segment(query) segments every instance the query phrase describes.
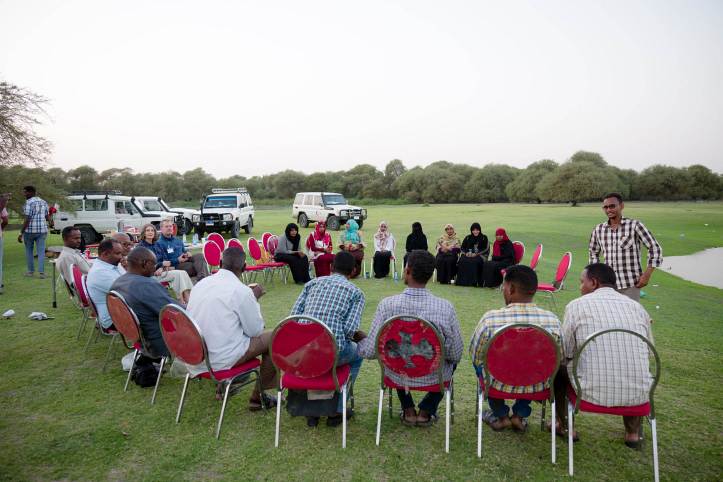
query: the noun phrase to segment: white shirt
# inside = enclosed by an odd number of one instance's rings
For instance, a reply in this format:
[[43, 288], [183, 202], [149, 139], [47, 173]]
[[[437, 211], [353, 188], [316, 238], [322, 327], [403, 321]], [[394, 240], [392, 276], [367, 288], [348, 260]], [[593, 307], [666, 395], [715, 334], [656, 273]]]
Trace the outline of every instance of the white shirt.
[[[189, 313], [198, 326], [207, 346], [211, 365], [214, 370], [230, 369], [248, 350], [251, 337], [259, 336], [265, 328], [259, 305], [251, 289], [245, 285], [230, 271], [221, 268], [216, 274], [204, 278], [193, 287], [187, 307]], [[205, 363], [197, 365], [188, 365], [189, 372], [194, 376], [207, 370]]]
[[63, 247], [61, 253], [56, 262], [56, 266], [64, 280], [71, 285], [74, 285], [74, 279], [70, 268], [74, 264], [79, 268], [82, 274], [88, 274], [91, 266], [88, 260], [83, 256], [79, 250], [64, 246]]
[[374, 238], [374, 248], [375, 252], [379, 252], [383, 250], [387, 251], [391, 251], [393, 256], [395, 249], [395, 240], [393, 235], [390, 232], [385, 241], [381, 242], [375, 235]]

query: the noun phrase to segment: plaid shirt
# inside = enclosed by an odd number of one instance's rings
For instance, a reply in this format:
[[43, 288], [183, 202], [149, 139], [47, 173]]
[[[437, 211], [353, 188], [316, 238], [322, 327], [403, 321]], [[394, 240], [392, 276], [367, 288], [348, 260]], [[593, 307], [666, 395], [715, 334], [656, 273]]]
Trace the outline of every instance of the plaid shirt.
[[[475, 367], [480, 374], [483, 363], [483, 350], [485, 345], [492, 337], [496, 331], [510, 324], [519, 323], [526, 323], [540, 326], [553, 335], [559, 342], [561, 327], [560, 321], [554, 313], [540, 308], [534, 303], [511, 303], [504, 308], [490, 311], [484, 314], [477, 327], [471, 341], [469, 349]], [[531, 393], [541, 391], [547, 387], [542, 383], [526, 386], [518, 386], [506, 385], [491, 378], [491, 386], [498, 390], [510, 393]]]
[[[631, 406], [647, 402], [651, 382], [648, 347], [632, 335], [622, 334], [605, 335], [586, 347], [578, 363], [578, 375], [585, 400], [601, 406]], [[601, 330], [616, 328], [628, 329], [639, 333], [652, 341], [649, 315], [641, 305], [610, 288], [600, 288], [571, 302], [566, 307], [563, 326], [563, 351], [565, 359], [572, 360], [576, 351], [590, 335]], [[573, 380], [571, 360], [567, 365], [570, 380]]]
[[291, 311], [291, 315], [304, 315], [313, 317], [321, 321], [332, 331], [336, 338], [337, 345], [340, 351], [346, 347], [355, 332], [359, 328], [361, 316], [365, 303], [365, 298], [363, 292], [343, 276], [338, 274], [316, 278], [307, 283], [295, 303]]
[[623, 217], [617, 229], [611, 229], [609, 222], [602, 223], [596, 226], [592, 232], [589, 244], [589, 263], [599, 263], [601, 252], [605, 259], [605, 263], [612, 267], [616, 274], [618, 290], [635, 286], [643, 271], [641, 265], [641, 242], [648, 248], [648, 266], [659, 267], [662, 263], [662, 248], [649, 230], [640, 221]]
[[[464, 348], [458, 319], [454, 308], [450, 302], [431, 294], [426, 288], [406, 288], [403, 293], [383, 299], [378, 306], [368, 337], [361, 341], [358, 345], [358, 352], [364, 358], [372, 359], [376, 357], [376, 350], [375, 341], [382, 324], [388, 319], [396, 315], [404, 314], [417, 316], [426, 320], [433, 324], [442, 333], [446, 358], [443, 364], [443, 377], [446, 382], [451, 379], [456, 364], [460, 361]], [[439, 383], [436, 373], [417, 378], [410, 379], [385, 370], [385, 374], [395, 383], [402, 386], [415, 387], [434, 385]]]
[[24, 208], [24, 216], [30, 220], [25, 232], [29, 233], [47, 233], [48, 229], [47, 228], [46, 219], [48, 215], [48, 205], [44, 200], [36, 196], [34, 196], [26, 201]]

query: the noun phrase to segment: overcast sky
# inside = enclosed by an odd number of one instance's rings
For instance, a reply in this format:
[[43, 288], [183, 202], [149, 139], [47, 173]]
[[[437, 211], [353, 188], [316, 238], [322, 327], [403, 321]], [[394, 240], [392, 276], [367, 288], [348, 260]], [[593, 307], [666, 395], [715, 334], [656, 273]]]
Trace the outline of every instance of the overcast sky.
[[52, 163], [65, 169], [89, 163], [99, 170], [126, 166], [138, 171], [186, 170], [201, 167], [216, 176], [267, 174], [289, 168], [307, 172], [344, 169], [366, 162], [382, 168], [390, 159], [401, 158], [408, 167], [444, 160], [481, 166], [495, 161], [521, 167], [545, 157], [563, 161], [580, 148], [600, 152], [612, 165], [639, 170], [656, 162], [680, 166], [700, 163], [723, 173], [723, 1], [477, 1], [207, 1], [65, 1], [0, 0], [0, 79], [26, 87], [51, 99], [52, 120], [42, 132], [56, 144]]

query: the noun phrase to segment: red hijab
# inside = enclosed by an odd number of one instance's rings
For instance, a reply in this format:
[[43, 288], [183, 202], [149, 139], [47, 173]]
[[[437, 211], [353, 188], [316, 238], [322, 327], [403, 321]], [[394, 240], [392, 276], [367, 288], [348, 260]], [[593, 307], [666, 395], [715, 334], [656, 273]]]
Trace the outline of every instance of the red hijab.
[[509, 242], [509, 238], [504, 228], [498, 228], [495, 233], [495, 236], [504, 236], [502, 241], [495, 239], [493, 246], [493, 256], [501, 256], [501, 249], [502, 243]]
[[[326, 222], [320, 221], [315, 224], [315, 229], [309, 236], [306, 244], [307, 248], [311, 250], [315, 245], [315, 241], [323, 241], [325, 245], [330, 245], [332, 241], [331, 236], [326, 229]], [[324, 230], [324, 234], [321, 233], [321, 228], [325, 229]]]

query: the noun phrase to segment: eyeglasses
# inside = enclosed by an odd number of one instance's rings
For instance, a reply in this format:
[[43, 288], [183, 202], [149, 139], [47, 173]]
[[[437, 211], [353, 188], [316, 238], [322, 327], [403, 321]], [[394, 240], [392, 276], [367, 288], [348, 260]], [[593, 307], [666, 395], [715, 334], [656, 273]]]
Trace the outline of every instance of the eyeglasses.
[[614, 209], [618, 207], [620, 205], [616, 204], [610, 204], [608, 205], [603, 205], [602, 208], [604, 210], [610, 209]]

